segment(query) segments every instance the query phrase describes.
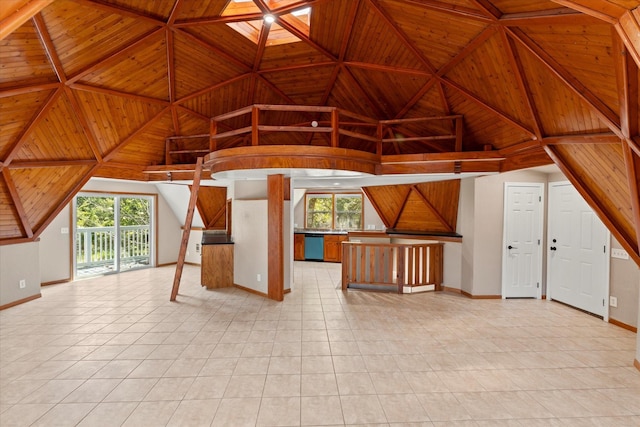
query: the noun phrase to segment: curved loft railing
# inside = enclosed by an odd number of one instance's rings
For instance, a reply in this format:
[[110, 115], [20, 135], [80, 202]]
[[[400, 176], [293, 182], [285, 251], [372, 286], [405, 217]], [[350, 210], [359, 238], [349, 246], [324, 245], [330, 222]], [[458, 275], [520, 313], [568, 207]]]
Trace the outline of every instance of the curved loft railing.
[[[378, 120], [335, 107], [256, 104], [213, 117], [210, 122], [210, 134], [171, 137], [166, 140], [166, 165], [172, 165], [172, 155], [190, 155], [194, 157], [205, 157], [205, 167], [213, 173], [239, 169], [294, 168], [337, 169], [375, 174], [486, 172], [497, 172], [504, 157], [487, 145], [484, 151], [463, 151], [463, 115], [454, 115], [385, 120]], [[397, 133], [398, 127], [436, 121], [441, 123], [431, 129], [451, 129], [450, 133], [422, 135], [411, 135], [407, 132]], [[402, 153], [400, 146], [408, 143], [424, 145], [424, 152], [413, 154], [383, 154], [389, 152]], [[177, 141], [183, 141], [186, 148], [171, 147]], [[297, 137], [284, 138], [277, 134], [290, 135], [297, 133]], [[385, 148], [390, 144], [394, 146], [392, 150]], [[299, 134], [305, 134], [307, 138], [300, 138]]]

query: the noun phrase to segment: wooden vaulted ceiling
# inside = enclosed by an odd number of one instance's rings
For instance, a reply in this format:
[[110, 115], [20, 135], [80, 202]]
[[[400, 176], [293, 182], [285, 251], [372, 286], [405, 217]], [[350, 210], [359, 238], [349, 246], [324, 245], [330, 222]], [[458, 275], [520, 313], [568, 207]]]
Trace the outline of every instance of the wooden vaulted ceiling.
[[[409, 140], [384, 146], [381, 159], [401, 158], [403, 165], [385, 169], [395, 173], [438, 172], [477, 151], [492, 151], [501, 159], [495, 170], [505, 171], [556, 162], [638, 263], [640, 228], [640, 150], [639, 120], [640, 9], [636, 0], [250, 0], [248, 4], [231, 4], [232, 0], [4, 0], [0, 7], [0, 245], [36, 239], [56, 214], [92, 176], [152, 181], [166, 179], [169, 170], [175, 179], [191, 179], [196, 153], [207, 152], [208, 140], [175, 138], [210, 133], [210, 118], [254, 104], [333, 106], [377, 120], [463, 115], [462, 144], [447, 140], [415, 141], [419, 137], [452, 132], [451, 125], [408, 122], [388, 132]], [[343, 137], [342, 147], [376, 152], [360, 141]], [[286, 143], [321, 145], [327, 141], [315, 136], [290, 140]], [[248, 145], [245, 137], [227, 140], [219, 149]], [[464, 171], [484, 170], [482, 162], [466, 162]], [[276, 16], [272, 26], [261, 25], [264, 12]], [[292, 13], [311, 6], [307, 22]]]

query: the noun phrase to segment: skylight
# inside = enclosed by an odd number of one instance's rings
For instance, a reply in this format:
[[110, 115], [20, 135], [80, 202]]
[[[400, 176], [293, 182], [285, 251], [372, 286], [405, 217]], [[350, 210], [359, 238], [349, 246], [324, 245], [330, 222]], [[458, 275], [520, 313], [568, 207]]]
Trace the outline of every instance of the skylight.
[[[287, 26], [295, 28], [299, 32], [309, 37], [310, 27], [310, 23], [311, 7], [305, 7], [298, 9], [286, 14], [265, 14], [262, 20], [255, 20], [255, 15], [262, 14], [262, 10], [255, 4], [254, 0], [230, 0], [220, 16], [233, 16], [252, 15], [253, 20], [243, 20], [235, 22], [230, 22], [226, 24], [240, 34], [255, 43], [259, 42], [262, 31], [268, 31], [266, 45], [269, 46], [287, 44], [301, 41], [302, 40], [287, 29]], [[270, 11], [279, 9], [298, 2], [298, 0], [263, 0]]]

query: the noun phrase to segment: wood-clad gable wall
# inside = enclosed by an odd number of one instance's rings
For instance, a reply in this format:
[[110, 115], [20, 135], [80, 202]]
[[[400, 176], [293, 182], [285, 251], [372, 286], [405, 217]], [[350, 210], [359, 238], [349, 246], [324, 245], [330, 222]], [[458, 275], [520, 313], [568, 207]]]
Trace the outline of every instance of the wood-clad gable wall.
[[449, 180], [447, 181], [414, 184], [364, 187], [363, 190], [387, 228], [402, 231], [417, 231], [443, 233], [451, 234], [456, 232], [460, 188], [460, 180]]

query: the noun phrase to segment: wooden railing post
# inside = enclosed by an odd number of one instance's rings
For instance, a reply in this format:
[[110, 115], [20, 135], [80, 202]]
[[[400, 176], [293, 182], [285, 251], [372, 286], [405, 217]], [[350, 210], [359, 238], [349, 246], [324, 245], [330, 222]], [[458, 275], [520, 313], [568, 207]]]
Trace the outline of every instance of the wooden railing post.
[[397, 249], [397, 260], [396, 267], [397, 271], [396, 272], [398, 292], [400, 294], [402, 294], [405, 281], [405, 247], [400, 245]]

